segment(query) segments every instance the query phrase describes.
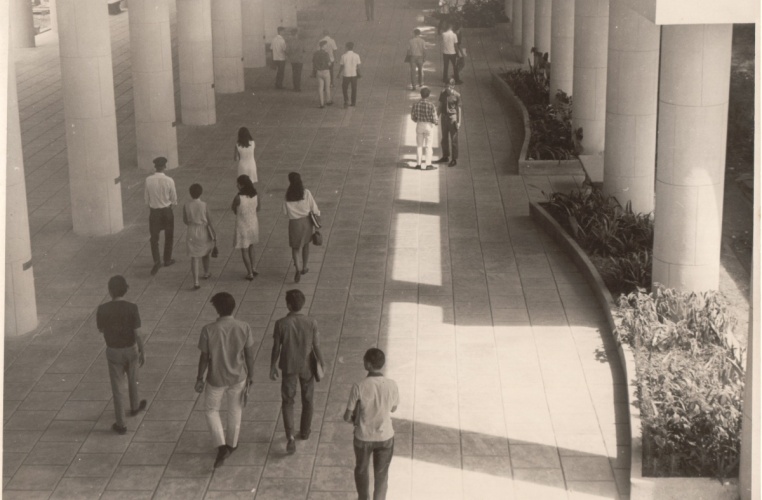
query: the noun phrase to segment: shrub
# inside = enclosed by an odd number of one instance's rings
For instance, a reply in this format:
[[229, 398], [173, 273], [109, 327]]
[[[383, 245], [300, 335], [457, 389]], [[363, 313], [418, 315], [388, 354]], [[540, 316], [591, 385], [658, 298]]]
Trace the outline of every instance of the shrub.
[[633, 347], [637, 369], [637, 403], [641, 411], [645, 476], [694, 477], [732, 477], [738, 474], [744, 376], [740, 353], [732, 347], [729, 340], [735, 321], [729, 314], [727, 303], [719, 292], [709, 292], [704, 294], [684, 293], [656, 286], [652, 295], [639, 290], [619, 299], [619, 310], [622, 320], [618, 333], [620, 340]]
[[450, 12], [438, 12], [433, 15], [441, 21], [446, 21], [454, 25], [462, 27], [471, 28], [492, 27], [499, 22], [508, 22], [509, 20], [504, 11], [504, 3], [499, 0], [466, 0], [463, 4], [456, 7], [448, 9]]

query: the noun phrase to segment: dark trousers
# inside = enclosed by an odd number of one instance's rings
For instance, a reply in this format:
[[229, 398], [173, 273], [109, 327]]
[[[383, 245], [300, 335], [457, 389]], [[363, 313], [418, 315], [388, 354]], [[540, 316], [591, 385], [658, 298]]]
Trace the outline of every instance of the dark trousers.
[[369, 500], [369, 479], [368, 468], [370, 463], [371, 455], [373, 457], [374, 477], [374, 489], [373, 500], [385, 500], [388, 486], [388, 475], [390, 463], [393, 457], [394, 445], [394, 437], [386, 441], [362, 441], [356, 438], [354, 440], [354, 450], [356, 458], [356, 465], [354, 473], [357, 492], [359, 500]]
[[348, 77], [344, 76], [342, 80], [342, 89], [344, 101], [345, 104], [349, 103], [348, 90], [351, 83], [352, 96], [351, 99], [351, 104], [354, 105], [356, 104], [357, 90], [357, 77]]
[[365, 0], [366, 16], [367, 20], [369, 21], [374, 19], [374, 0]]
[[292, 71], [292, 78], [293, 86], [294, 90], [301, 90], [301, 76], [303, 65], [303, 63], [291, 63]]
[[[458, 156], [458, 132], [459, 130], [456, 126], [455, 116], [451, 117], [442, 114], [442, 134], [441, 141], [442, 155], [445, 157], [449, 157], [453, 160], [457, 160]], [[449, 154], [451, 146], [451, 154]]]
[[449, 75], [449, 64], [452, 63], [453, 68], [454, 78], [456, 81], [460, 81], [459, 75], [459, 71], [456, 64], [457, 54], [443, 54], [443, 80], [446, 84], [449, 80], [448, 73]]
[[174, 228], [174, 216], [171, 206], [159, 209], [150, 209], [149, 222], [150, 241], [151, 251], [154, 263], [161, 263], [159, 251], [159, 233], [164, 230], [165, 243], [164, 241], [164, 262], [166, 263], [170, 261], [172, 257]]
[[131, 410], [137, 410], [139, 405], [137, 378], [138, 378], [139, 355], [137, 346], [136, 344], [130, 347], [120, 348], [106, 347], [106, 355], [112, 391], [116, 423], [120, 426], [124, 427], [124, 412], [125, 378], [127, 379], [127, 386]]
[[286, 61], [285, 60], [281, 61], [274, 61], [277, 71], [276, 75], [275, 88], [279, 89], [283, 88], [283, 84], [285, 69]]
[[301, 398], [302, 410], [300, 424], [300, 433], [305, 434], [310, 432], [313, 414], [313, 404], [314, 382], [313, 374], [307, 364], [301, 373], [296, 373], [290, 374], [282, 373], [282, 383], [281, 388], [283, 420], [286, 434], [289, 438], [294, 436], [294, 401], [298, 381], [301, 387]]
[[330, 81], [330, 85], [333, 86], [335, 81], [334, 78], [335, 78], [334, 69], [335, 64], [334, 62], [330, 62], [329, 65]]

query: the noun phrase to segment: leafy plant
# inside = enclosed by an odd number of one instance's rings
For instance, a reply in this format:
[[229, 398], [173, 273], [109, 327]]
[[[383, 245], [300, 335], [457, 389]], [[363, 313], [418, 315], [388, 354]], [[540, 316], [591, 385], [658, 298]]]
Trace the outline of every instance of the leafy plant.
[[454, 8], [449, 8], [447, 12], [437, 12], [435, 15], [440, 21], [445, 20], [453, 25], [469, 28], [492, 27], [497, 23], [508, 22], [509, 20], [504, 11], [504, 3], [499, 0], [466, 0], [463, 4], [459, 5]]

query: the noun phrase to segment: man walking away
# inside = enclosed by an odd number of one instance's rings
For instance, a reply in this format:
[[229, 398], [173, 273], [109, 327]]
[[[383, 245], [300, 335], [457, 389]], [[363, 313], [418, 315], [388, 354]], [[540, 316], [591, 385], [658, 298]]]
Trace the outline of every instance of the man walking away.
[[305, 50], [297, 29], [294, 29], [289, 37], [287, 41], [287, 59], [291, 64], [293, 89], [297, 92], [301, 92], [301, 75], [303, 66]]
[[423, 84], [423, 67], [425, 59], [425, 47], [426, 43], [421, 37], [421, 32], [418, 28], [413, 31], [414, 36], [409, 40], [408, 51], [410, 70], [411, 91], [416, 89], [416, 71], [417, 73], [417, 84], [420, 88]]
[[[354, 42], [346, 42], [346, 51], [342, 56], [340, 60], [340, 68], [339, 72], [342, 76], [342, 89], [344, 100], [344, 105], [345, 109], [349, 105], [356, 106], [357, 90], [357, 81], [361, 76], [360, 69], [361, 61], [359, 55], [353, 51], [354, 46]], [[351, 105], [348, 96], [348, 91], [350, 84], [352, 90]]]
[[437, 113], [436, 107], [427, 99], [430, 95], [430, 89], [424, 86], [420, 91], [421, 99], [412, 105], [411, 112], [411, 118], [416, 125], [417, 160], [416, 169], [422, 169], [423, 148], [426, 152], [426, 161], [424, 170], [434, 170], [438, 167], [432, 166], [432, 161], [434, 134], [435, 128], [438, 124]]
[[271, 42], [271, 48], [273, 55], [273, 61], [276, 66], [277, 72], [276, 74], [275, 89], [283, 89], [283, 83], [286, 61], [286, 42], [283, 36], [285, 32], [285, 28], [280, 25], [277, 29], [277, 33]]
[[324, 50], [329, 54], [330, 62], [329, 68], [330, 72], [330, 86], [333, 87], [334, 85], [334, 74], [335, 52], [338, 48], [334, 39], [330, 37], [330, 33], [327, 29], [323, 31], [323, 37], [320, 41], [325, 41], [326, 43]]
[[366, 16], [367, 21], [371, 21], [374, 20], [374, 0], [365, 0], [365, 4]]
[[380, 349], [370, 348], [363, 357], [364, 366], [369, 375], [360, 382], [353, 384], [343, 420], [354, 423], [354, 448], [356, 460], [355, 481], [359, 500], [369, 500], [369, 478], [368, 469], [371, 456], [373, 457], [374, 477], [374, 487], [373, 500], [386, 500], [389, 467], [394, 453], [394, 431], [391, 419], [391, 413], [396, 411], [399, 401], [398, 387], [394, 381], [383, 376], [381, 370], [385, 363], [385, 355]]
[[[445, 163], [449, 161], [449, 167], [453, 167], [457, 165], [458, 151], [458, 133], [461, 121], [461, 98], [459, 93], [455, 89], [455, 79], [450, 79], [446, 88], [440, 93], [439, 100], [439, 107], [438, 111], [440, 115], [442, 127], [441, 147], [443, 156], [436, 163]], [[451, 156], [447, 155], [451, 152]]]
[[[239, 437], [244, 394], [253, 381], [254, 363], [254, 340], [250, 326], [244, 322], [236, 320], [233, 316], [236, 304], [233, 296], [226, 292], [219, 292], [212, 297], [211, 302], [219, 316], [215, 322], [205, 325], [202, 329], [198, 345], [200, 353], [195, 389], [197, 393], [205, 393], [205, 415], [214, 445], [219, 450], [213, 467], [217, 468], [222, 465], [227, 457], [236, 450]], [[220, 412], [223, 396], [227, 399], [227, 431], [223, 430]]]
[[298, 288], [286, 292], [286, 302], [289, 312], [287, 316], [276, 321], [273, 334], [274, 340], [271, 358], [270, 378], [274, 381], [278, 379], [278, 367], [282, 373], [281, 389], [283, 422], [287, 439], [287, 453], [292, 454], [296, 451], [294, 428], [294, 400], [298, 381], [301, 387], [301, 398], [302, 408], [299, 437], [304, 440], [309, 439], [313, 413], [314, 378], [309, 361], [310, 352], [314, 352], [317, 359], [321, 366], [325, 366], [319, 344], [319, 334], [316, 320], [300, 313], [305, 301], [303, 293]]
[[313, 54], [312, 62], [313, 66], [313, 73], [318, 81], [319, 108], [324, 108], [325, 104], [332, 105], [330, 82], [331, 82], [330, 63], [330, 57], [326, 50], [327, 43], [324, 39], [319, 42], [319, 48]]
[[458, 84], [462, 83], [459, 77], [459, 71], [456, 64], [457, 54], [458, 37], [452, 30], [451, 25], [445, 25], [445, 30], [442, 34], [443, 71], [443, 81], [446, 85], [449, 81], [449, 65], [452, 64], [455, 81]]
[[148, 177], [145, 182], [144, 199], [150, 210], [149, 221], [150, 244], [154, 265], [151, 271], [151, 275], [155, 275], [161, 267], [161, 261], [158, 244], [160, 232], [164, 230], [164, 250], [163, 254], [164, 266], [170, 266], [176, 262], [172, 259], [174, 228], [174, 218], [172, 205], [177, 205], [177, 198], [174, 180], [164, 174], [167, 162], [166, 157], [157, 157], [153, 161], [156, 172]]

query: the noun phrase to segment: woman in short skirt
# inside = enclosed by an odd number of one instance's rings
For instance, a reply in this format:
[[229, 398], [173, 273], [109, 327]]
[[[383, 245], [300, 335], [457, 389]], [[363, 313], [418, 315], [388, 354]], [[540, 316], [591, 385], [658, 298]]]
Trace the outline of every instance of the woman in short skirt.
[[292, 250], [292, 255], [296, 271], [294, 281], [298, 284], [301, 275], [305, 274], [309, 271], [307, 267], [309, 256], [309, 245], [314, 229], [309, 215], [310, 211], [319, 217], [320, 211], [310, 191], [304, 188], [300, 175], [294, 171], [288, 174], [289, 186], [286, 192], [283, 213], [289, 217], [289, 244]]
[[236, 214], [235, 247], [241, 250], [242, 258], [247, 271], [245, 278], [250, 281], [259, 274], [254, 270], [255, 260], [254, 246], [259, 240], [259, 228], [257, 212], [259, 211], [259, 205], [257, 193], [250, 178], [246, 175], [240, 175], [237, 180], [238, 193], [234, 199], [231, 210]]

